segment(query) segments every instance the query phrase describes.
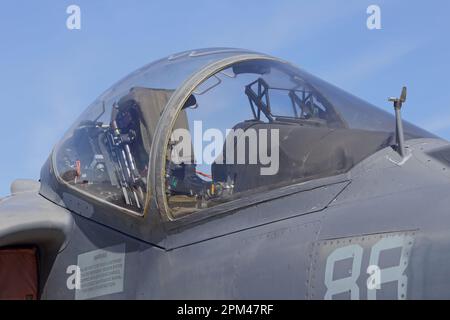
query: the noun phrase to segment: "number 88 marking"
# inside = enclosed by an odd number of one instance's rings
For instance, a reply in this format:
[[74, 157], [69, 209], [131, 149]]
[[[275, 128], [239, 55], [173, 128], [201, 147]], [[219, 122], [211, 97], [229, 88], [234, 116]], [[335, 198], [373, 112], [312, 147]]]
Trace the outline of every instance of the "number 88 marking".
[[[325, 285], [327, 289], [325, 296], [325, 300], [331, 300], [335, 295], [343, 293], [350, 293], [351, 300], [356, 300], [360, 299], [359, 287], [357, 281], [361, 273], [362, 265], [363, 248], [356, 244], [336, 249], [330, 254], [327, 259], [325, 271]], [[406, 299], [407, 285], [407, 277], [404, 273], [408, 265], [410, 250], [414, 241], [411, 236], [394, 236], [381, 239], [372, 247], [369, 262], [369, 266], [379, 266], [379, 260], [382, 251], [401, 248], [400, 260], [398, 265], [387, 268], [380, 269], [380, 286], [384, 283], [397, 281], [397, 299]], [[334, 271], [336, 263], [347, 259], [353, 259], [349, 277], [333, 280]], [[372, 300], [376, 300], [377, 296], [377, 292], [375, 288], [367, 289], [367, 299]]]

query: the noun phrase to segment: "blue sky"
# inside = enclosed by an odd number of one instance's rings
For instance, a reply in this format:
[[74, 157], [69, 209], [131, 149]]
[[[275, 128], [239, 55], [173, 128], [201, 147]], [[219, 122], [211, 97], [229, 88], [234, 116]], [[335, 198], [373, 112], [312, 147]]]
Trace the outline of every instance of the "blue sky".
[[[0, 196], [8, 195], [10, 182], [16, 178], [38, 179], [41, 167], [54, 145], [84, 108], [112, 84], [132, 71], [151, 61], [175, 52], [202, 47], [221, 46], [247, 48], [275, 55], [291, 61], [306, 70], [387, 110], [392, 110], [385, 98], [398, 94], [402, 85], [408, 85], [409, 91], [408, 101], [404, 109], [404, 118], [450, 140], [450, 90], [448, 77], [450, 73], [450, 23], [448, 19], [450, 0], [417, 1], [395, 0], [384, 1], [366, 0], [221, 1], [85, 0], [2, 0], [0, 4], [0, 90], [2, 118], [0, 129]], [[66, 27], [66, 9], [71, 3], [81, 7], [82, 30], [69, 31]], [[369, 31], [366, 26], [366, 8], [373, 3], [381, 7], [382, 29]]]

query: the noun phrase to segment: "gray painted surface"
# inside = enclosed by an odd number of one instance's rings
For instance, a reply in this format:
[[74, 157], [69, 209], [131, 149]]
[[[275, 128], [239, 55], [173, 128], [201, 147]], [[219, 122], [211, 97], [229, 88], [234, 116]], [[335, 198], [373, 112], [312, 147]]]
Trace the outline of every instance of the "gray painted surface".
[[[440, 173], [445, 166], [427, 155], [427, 151], [450, 145], [440, 140], [424, 139], [409, 142], [413, 157], [403, 166], [394, 165], [389, 158], [396, 155], [391, 149], [382, 150], [353, 169], [347, 176], [352, 182], [333, 183], [329, 186], [302, 191], [199, 222], [170, 230], [158, 246], [117, 231], [55, 205], [33, 192], [13, 195], [0, 203], [2, 224], [0, 242], [4, 245], [18, 243], [25, 239], [41, 239], [40, 246], [49, 248], [48, 242], [57, 242], [52, 249], [60, 251], [51, 267], [41, 298], [54, 299], [75, 299], [75, 290], [67, 289], [67, 267], [76, 264], [80, 254], [123, 244], [126, 248], [123, 292], [97, 297], [112, 299], [157, 299], [262, 298], [319, 299], [326, 297], [325, 275], [327, 261], [333, 250], [347, 246], [349, 239], [363, 248], [360, 275], [357, 282], [361, 299], [367, 298], [366, 278], [371, 252], [379, 239], [407, 235], [414, 239], [409, 255], [408, 266], [404, 273], [407, 277], [406, 298], [450, 298], [447, 282], [450, 277], [450, 216], [448, 212], [450, 184], [449, 177]], [[380, 254], [380, 269], [398, 264], [400, 254], [393, 249]], [[396, 281], [384, 285], [377, 293], [377, 299], [398, 298]], [[344, 278], [352, 261], [336, 261], [334, 277]], [[348, 294], [343, 293], [333, 298], [349, 298]]]
[[[41, 176], [42, 185], [28, 181], [16, 181], [12, 186], [12, 196], [0, 200], [0, 247], [33, 244], [40, 248], [41, 298], [54, 299], [96, 298], [101, 299], [249, 299], [277, 298], [298, 299], [348, 298], [408, 299], [450, 298], [450, 196], [450, 143], [436, 138], [407, 140], [407, 150], [411, 155], [404, 164], [391, 146], [377, 152], [343, 175], [315, 180], [254, 196], [217, 209], [175, 221], [168, 219], [156, 195], [164, 191], [156, 184], [148, 215], [143, 217], [131, 216], [77, 193], [56, 181], [50, 160], [44, 165]], [[82, 279], [93, 290], [81, 294], [71, 287], [71, 266], [83, 264]], [[378, 290], [369, 289], [366, 282], [371, 276], [368, 268], [374, 265], [379, 269], [381, 284]], [[152, 152], [152, 160], [164, 153], [162, 141]], [[171, 127], [160, 123], [160, 136], [165, 136]], [[164, 112], [167, 117], [176, 115], [177, 105]], [[175, 95], [182, 101], [182, 91]]]

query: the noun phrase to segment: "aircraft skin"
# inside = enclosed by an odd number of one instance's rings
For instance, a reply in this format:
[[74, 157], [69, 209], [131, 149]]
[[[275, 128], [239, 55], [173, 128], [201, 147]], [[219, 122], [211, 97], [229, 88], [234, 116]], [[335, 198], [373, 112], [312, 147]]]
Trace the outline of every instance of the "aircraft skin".
[[[273, 190], [221, 210], [199, 213], [175, 220], [165, 218], [155, 189], [148, 212], [143, 218], [125, 214], [59, 183], [50, 158], [42, 169], [40, 183], [22, 180], [13, 183], [11, 196], [0, 200], [0, 247], [35, 245], [39, 251], [39, 299], [384, 299], [450, 299], [450, 210], [450, 143], [437, 137], [406, 140], [408, 157], [402, 158], [394, 148], [386, 147], [370, 155], [342, 174], [315, 179]], [[74, 287], [74, 269], [69, 266], [80, 266], [82, 280], [90, 288], [81, 290]], [[152, 154], [161, 153], [161, 144], [153, 144]]]

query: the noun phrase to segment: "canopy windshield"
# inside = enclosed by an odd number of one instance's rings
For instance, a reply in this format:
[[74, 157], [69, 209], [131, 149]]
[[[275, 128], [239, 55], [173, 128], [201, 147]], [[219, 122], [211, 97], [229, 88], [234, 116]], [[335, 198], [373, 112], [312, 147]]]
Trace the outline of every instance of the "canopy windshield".
[[54, 165], [57, 175], [62, 181], [86, 194], [141, 214], [146, 204], [149, 155], [156, 126], [167, 103], [174, 92], [188, 78], [211, 63], [248, 51], [233, 49], [216, 48], [182, 52], [154, 62], [134, 72], [100, 96], [80, 117], [67, 133], [61, 143], [56, 147], [54, 155]]
[[[256, 55], [249, 60], [238, 62], [212, 75], [193, 91], [177, 118], [174, 129], [192, 130], [195, 121], [199, 120], [209, 127], [221, 130], [253, 127], [263, 130], [276, 128], [280, 133], [280, 149], [284, 157], [279, 172], [269, 178], [248, 178], [245, 185], [235, 185], [233, 193], [251, 191], [260, 187], [272, 188], [297, 180], [305, 180], [335, 174], [349, 170], [352, 166], [379, 149], [389, 145], [394, 135], [395, 121], [391, 115], [308, 74], [285, 63]], [[219, 48], [184, 52], [159, 60], [136, 71], [115, 85], [98, 98], [80, 117], [57, 146], [53, 155], [54, 167], [59, 180], [87, 195], [140, 214], [144, 213], [147, 202], [148, 174], [153, 168], [149, 168], [150, 151], [158, 122], [172, 95], [189, 78], [213, 63], [234, 56], [252, 52], [240, 50]], [[230, 177], [223, 172], [232, 172], [245, 178], [239, 167], [216, 166], [215, 170], [208, 166], [206, 177], [216, 177], [219, 182]], [[407, 123], [405, 127], [407, 138], [430, 137], [430, 134]], [[248, 167], [243, 166], [242, 172], [252, 173]], [[192, 196], [197, 194], [188, 187], [187, 191]], [[194, 158], [199, 159], [200, 155], [194, 153]]]
[[[374, 153], [395, 143], [395, 120], [393, 116], [280, 60], [255, 60], [237, 62], [213, 74], [193, 90], [188, 102], [182, 109], [167, 145], [165, 174], [166, 197], [171, 216], [175, 218], [241, 198], [263, 193], [281, 187], [310, 180], [334, 176], [347, 172], [360, 162]], [[429, 133], [407, 123], [405, 129], [407, 138], [432, 137]]]

